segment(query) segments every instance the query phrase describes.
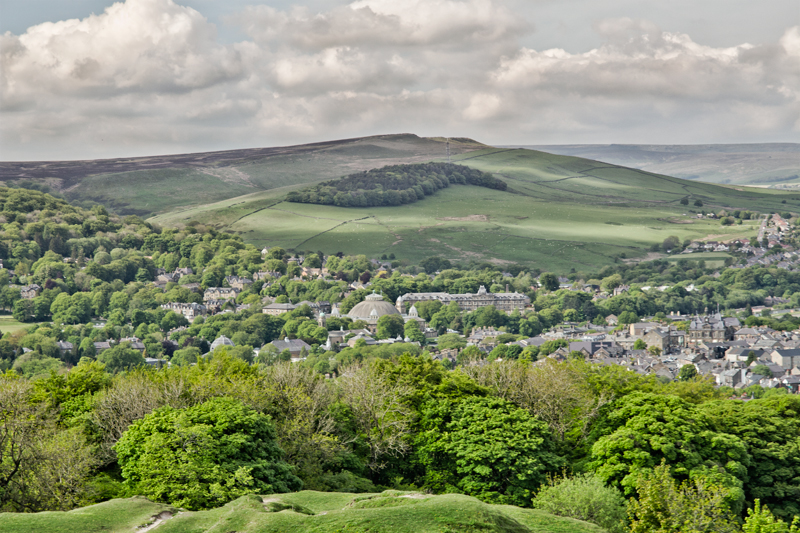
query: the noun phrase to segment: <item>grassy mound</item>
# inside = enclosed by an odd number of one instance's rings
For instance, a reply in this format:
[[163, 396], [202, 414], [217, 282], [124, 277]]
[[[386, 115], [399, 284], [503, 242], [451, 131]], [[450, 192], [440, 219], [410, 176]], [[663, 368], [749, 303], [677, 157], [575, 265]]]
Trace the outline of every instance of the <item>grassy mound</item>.
[[388, 491], [378, 494], [361, 495], [303, 491], [296, 493], [265, 496], [245, 496], [217, 509], [198, 512], [179, 512], [170, 518], [175, 509], [140, 498], [120, 499], [64, 513], [12, 514], [0, 515], [0, 530], [9, 533], [51, 532], [80, 533], [135, 531], [139, 527], [154, 523], [160, 515], [161, 520], [151, 531], [162, 533], [317, 533], [345, 532], [352, 533], [435, 533], [448, 532], [473, 533], [530, 533], [599, 533], [603, 530], [591, 524], [551, 515], [538, 511], [509, 506], [489, 505], [467, 496], [453, 494], [436, 496], [410, 492]]
[[153, 523], [156, 517], [165, 512], [174, 514], [177, 510], [167, 505], [152, 502], [142, 496], [125, 499], [118, 499], [66, 512], [44, 512], [32, 514], [14, 513], [0, 513], [0, 531], [7, 533], [92, 533], [96, 532], [113, 533], [129, 533], [141, 526]]

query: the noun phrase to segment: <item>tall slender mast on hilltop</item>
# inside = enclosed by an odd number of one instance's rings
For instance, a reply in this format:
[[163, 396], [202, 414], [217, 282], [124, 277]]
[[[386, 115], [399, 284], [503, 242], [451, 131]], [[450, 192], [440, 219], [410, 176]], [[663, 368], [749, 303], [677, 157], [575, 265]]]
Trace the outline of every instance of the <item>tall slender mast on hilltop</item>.
[[446, 146], [447, 162], [450, 163], [451, 163], [450, 151], [449, 138], [446, 138]]

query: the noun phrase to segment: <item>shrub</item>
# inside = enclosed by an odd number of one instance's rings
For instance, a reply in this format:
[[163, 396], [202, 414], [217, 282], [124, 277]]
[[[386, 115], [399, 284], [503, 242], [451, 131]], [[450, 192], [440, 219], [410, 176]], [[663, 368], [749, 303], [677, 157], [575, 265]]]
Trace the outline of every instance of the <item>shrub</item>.
[[554, 451], [554, 444], [546, 424], [507, 401], [497, 398], [472, 398], [455, 401], [437, 401], [429, 403], [423, 411], [421, 423], [423, 431], [416, 437], [417, 462], [426, 469], [425, 487], [436, 492], [459, 492], [476, 497], [486, 502], [525, 506], [530, 504], [534, 491], [546, 478], [546, 473], [560, 467], [563, 461]]
[[793, 524], [791, 526], [782, 520], [776, 518], [766, 506], [762, 507], [759, 499], [755, 499], [754, 508], [747, 510], [747, 517], [742, 528], [743, 533], [800, 533], [800, 517], [795, 517]]
[[291, 467], [281, 460], [282, 451], [275, 442], [275, 430], [268, 416], [259, 413], [232, 398], [214, 398], [202, 404], [184, 409], [177, 409], [167, 406], [156, 410], [131, 425], [115, 446], [126, 487], [154, 500], [193, 510], [216, 507], [247, 494], [264, 494], [300, 490], [302, 483], [291, 471]]
[[551, 478], [546, 485], [539, 490], [532, 503], [533, 507], [555, 515], [573, 518], [593, 523], [606, 529], [611, 533], [621, 533], [625, 531], [626, 521], [626, 502], [620, 491], [615, 488], [606, 486], [600, 478], [591, 473], [573, 477]]
[[650, 472], [641, 475], [637, 482], [638, 499], [631, 499], [628, 508], [628, 513], [631, 521], [630, 533], [737, 533], [739, 528], [734, 516], [725, 502], [727, 490], [721, 486], [702, 478], [679, 484], [671, 477], [670, 467], [663, 462]]

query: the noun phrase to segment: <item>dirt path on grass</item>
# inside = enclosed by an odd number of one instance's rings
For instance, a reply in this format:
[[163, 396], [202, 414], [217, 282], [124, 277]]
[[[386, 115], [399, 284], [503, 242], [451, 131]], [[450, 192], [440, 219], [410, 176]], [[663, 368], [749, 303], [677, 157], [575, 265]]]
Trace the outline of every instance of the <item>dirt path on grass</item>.
[[169, 511], [163, 511], [154, 517], [155, 519], [153, 523], [141, 527], [137, 529], [137, 533], [146, 533], [153, 530], [169, 519], [173, 518], [173, 513]]

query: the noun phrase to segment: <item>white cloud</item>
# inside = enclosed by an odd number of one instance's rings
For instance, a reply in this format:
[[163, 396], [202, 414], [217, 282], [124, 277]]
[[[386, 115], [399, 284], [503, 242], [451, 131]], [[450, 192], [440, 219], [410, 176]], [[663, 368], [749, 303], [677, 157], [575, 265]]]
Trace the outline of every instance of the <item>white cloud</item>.
[[[560, 49], [538, 51], [524, 48], [512, 57], [503, 58], [492, 76], [493, 93], [503, 101], [503, 106], [535, 121], [536, 110], [546, 107], [560, 116], [594, 129], [620, 127], [623, 119], [629, 127], [638, 123], [641, 128], [667, 123], [701, 126], [700, 130], [685, 133], [688, 137], [699, 133], [720, 138], [719, 126], [724, 126], [734, 138], [749, 129], [754, 136], [792, 132], [792, 125], [800, 116], [800, 57], [794, 51], [800, 47], [800, 32], [797, 27], [788, 29], [781, 41], [782, 46], [745, 44], [724, 48], [707, 47], [694, 42], [688, 35], [664, 32], [647, 22], [624, 19], [599, 22], [595, 27], [606, 39], [604, 46], [582, 53], [572, 54]], [[620, 113], [618, 120], [609, 115]], [[675, 135], [673, 142], [681, 142]]]
[[241, 74], [241, 64], [236, 50], [216, 44], [216, 29], [195, 10], [177, 5], [170, 0], [130, 0], [110, 6], [102, 15], [94, 15], [82, 20], [70, 20], [33, 26], [22, 36], [4, 35], [3, 49], [10, 51], [3, 58], [3, 99], [23, 99], [32, 94], [83, 94], [87, 96], [101, 96], [125, 91], [148, 92], [183, 92], [210, 86]]
[[442, 45], [455, 46], [472, 43], [484, 43], [511, 38], [526, 31], [530, 27], [510, 10], [492, 0], [359, 0], [348, 5], [338, 7], [324, 13], [313, 13], [308, 8], [297, 7], [288, 11], [280, 11], [268, 6], [251, 6], [231, 19], [239, 24], [257, 41], [287, 44], [307, 49], [349, 46], [419, 46]]
[[199, 12], [167, 0], [127, 0], [89, 18], [36, 25], [21, 35], [0, 35], [1, 158], [8, 160], [31, 158], [45, 159], [129, 155], [286, 144], [379, 133], [410, 131], [425, 135], [471, 136], [487, 142], [710, 142], [798, 139], [800, 116], [800, 27], [788, 28], [779, 42], [721, 47], [704, 46], [685, 34], [663, 31], [651, 22], [624, 18], [598, 21], [593, 26], [605, 44], [583, 53], [571, 53], [561, 49], [538, 51], [520, 46], [518, 39], [533, 26], [498, 0], [361, 0], [317, 14], [301, 6], [282, 11], [266, 6], [252, 6], [229, 20], [242, 26], [249, 38], [234, 44], [220, 44], [213, 26]]

